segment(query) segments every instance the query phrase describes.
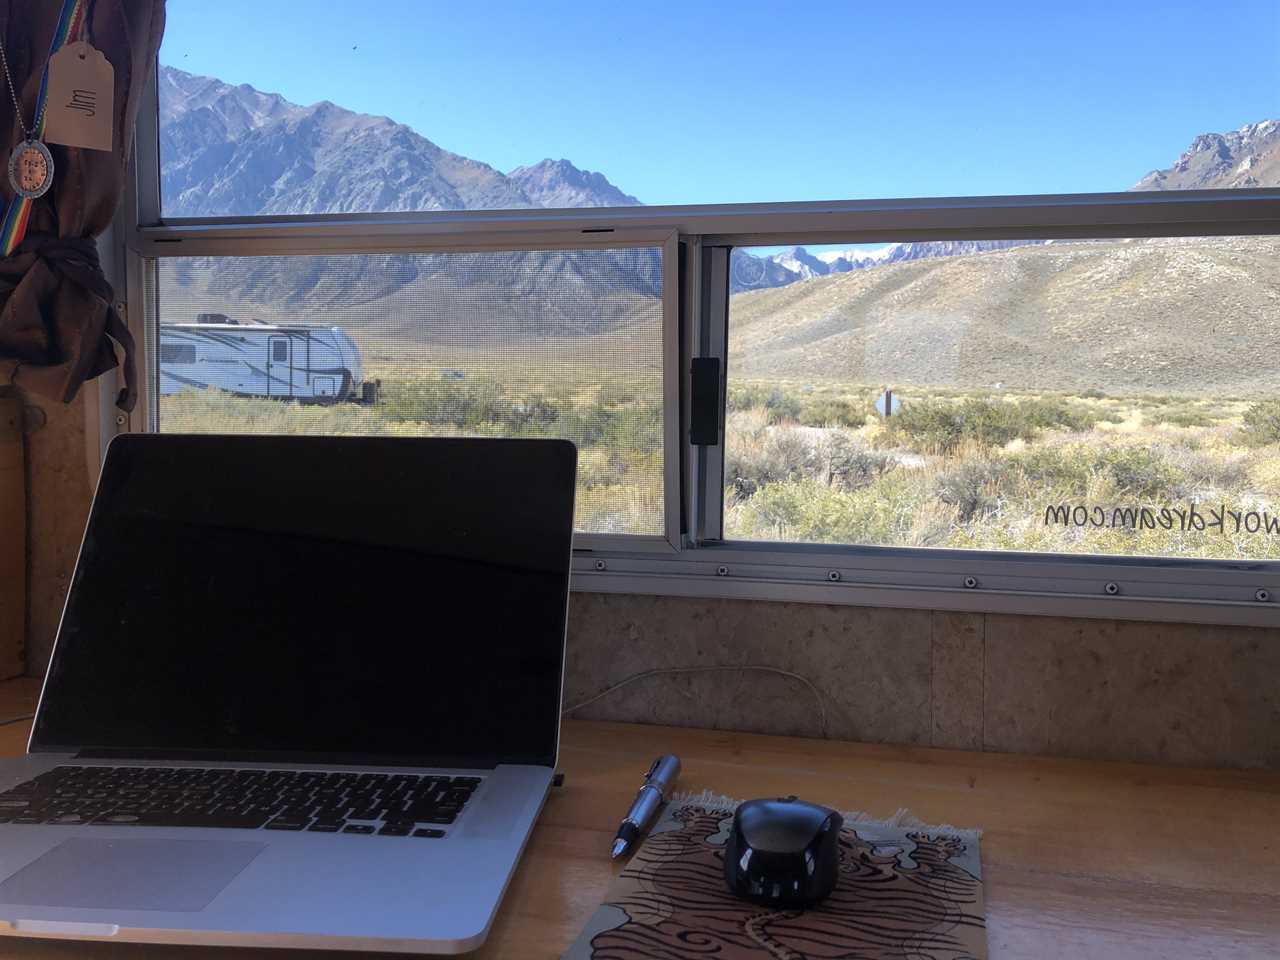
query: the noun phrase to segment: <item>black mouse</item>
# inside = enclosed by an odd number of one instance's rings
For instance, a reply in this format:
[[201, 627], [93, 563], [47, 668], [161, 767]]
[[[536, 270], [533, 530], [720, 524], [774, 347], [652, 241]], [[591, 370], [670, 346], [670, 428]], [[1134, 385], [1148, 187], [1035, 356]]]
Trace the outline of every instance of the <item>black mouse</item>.
[[792, 797], [750, 800], [739, 805], [735, 813], [732, 831], [724, 852], [725, 878], [731, 893], [763, 905], [789, 907], [813, 904], [825, 898], [835, 886], [839, 867], [839, 832], [844, 822], [839, 812]]

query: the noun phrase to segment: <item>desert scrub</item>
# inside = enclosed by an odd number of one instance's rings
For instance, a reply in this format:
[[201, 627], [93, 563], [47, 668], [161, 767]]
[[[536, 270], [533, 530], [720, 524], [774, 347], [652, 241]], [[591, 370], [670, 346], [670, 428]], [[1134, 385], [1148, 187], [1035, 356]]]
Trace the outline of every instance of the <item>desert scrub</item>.
[[1053, 489], [1062, 488], [1078, 493], [1086, 488], [1095, 469], [1093, 449], [1083, 444], [1068, 444], [1048, 447], [1038, 447], [1008, 455], [1005, 463], [1019, 473], [1022, 485], [1029, 490]]
[[770, 427], [762, 425], [758, 415], [751, 418], [736, 417], [730, 420], [725, 455], [725, 481], [737, 498], [749, 497], [762, 488], [782, 481], [813, 476], [819, 464], [815, 442], [801, 430], [793, 427]]
[[1133, 499], [1177, 498], [1189, 490], [1187, 477], [1164, 448], [1133, 445], [1101, 445], [1095, 441], [1066, 443], [1005, 455], [1004, 462], [1014, 472], [1023, 495], [1044, 499], [1073, 499], [1118, 496]]
[[1241, 432], [1243, 442], [1251, 446], [1260, 446], [1280, 442], [1280, 400], [1268, 400], [1253, 404], [1243, 413]]
[[657, 469], [646, 476], [635, 476], [619, 486], [597, 485], [586, 487], [579, 486], [575, 504], [575, 529], [582, 532], [606, 534], [662, 534], [663, 486], [661, 470]]
[[844, 397], [809, 397], [802, 403], [797, 419], [801, 424], [818, 427], [842, 426], [847, 427], [859, 427], [865, 423], [872, 410], [869, 404]]
[[1204, 494], [1224, 494], [1248, 488], [1250, 480], [1250, 468], [1260, 458], [1257, 454], [1220, 444], [1203, 446], [1197, 443], [1162, 445], [1155, 447], [1171, 466], [1179, 472], [1185, 492], [1193, 496]]
[[598, 404], [577, 404], [563, 412], [552, 430], [543, 430], [540, 435], [564, 437], [586, 446], [598, 444], [615, 447], [647, 450], [659, 447], [662, 440], [662, 411], [661, 404], [638, 402], [627, 406], [606, 406]]
[[1175, 499], [1187, 494], [1186, 478], [1158, 449], [1136, 446], [1124, 446], [1094, 450], [1095, 469], [1109, 475], [1117, 494], [1148, 502]]
[[958, 521], [965, 524], [977, 521], [983, 521], [999, 513], [1001, 504], [1000, 485], [1008, 470], [1008, 465], [1000, 461], [971, 460], [946, 466], [938, 473], [934, 481], [934, 494], [940, 500], [956, 509]]
[[416, 378], [400, 380], [383, 380], [383, 397], [379, 405], [384, 418], [391, 421], [420, 421], [435, 424], [450, 424], [460, 427], [473, 427], [486, 422], [505, 422], [511, 414], [512, 402], [503, 399], [498, 384], [490, 379], [455, 380]]
[[732, 490], [726, 490], [725, 528], [727, 538], [805, 542], [910, 545], [927, 545], [927, 538], [945, 535], [931, 516], [928, 484], [904, 471], [894, 471], [858, 491], [847, 491], [808, 477], [768, 485], [748, 499], [732, 501]]
[[1144, 419], [1155, 426], [1164, 424], [1186, 428], [1205, 427], [1211, 426], [1216, 422], [1215, 418], [1204, 411], [1189, 405], [1184, 405], [1170, 409], [1162, 408], [1144, 414]]
[[841, 430], [829, 430], [816, 442], [815, 457], [819, 478], [828, 485], [835, 485], [850, 489], [858, 489], [874, 481], [898, 465], [897, 457], [891, 452], [872, 448], [861, 442], [858, 437]]
[[304, 405], [286, 400], [244, 397], [213, 389], [193, 390], [159, 398], [157, 419], [161, 430], [168, 433], [262, 434], [273, 435], [388, 435], [396, 432], [375, 409], [347, 403], [326, 406], [313, 404]]
[[958, 404], [934, 400], [905, 404], [900, 413], [888, 420], [888, 436], [925, 453], [950, 453], [967, 442], [989, 447], [1001, 447], [1016, 439], [1031, 441], [1046, 429], [1086, 430], [1108, 415], [1061, 399], [1030, 398], [1018, 400], [967, 399]]
[[778, 387], [768, 387], [754, 384], [738, 385], [730, 384], [727, 393], [727, 411], [731, 412], [758, 409], [765, 409], [769, 423], [776, 424], [789, 420], [794, 421], [799, 418], [802, 407], [800, 399], [793, 394]]

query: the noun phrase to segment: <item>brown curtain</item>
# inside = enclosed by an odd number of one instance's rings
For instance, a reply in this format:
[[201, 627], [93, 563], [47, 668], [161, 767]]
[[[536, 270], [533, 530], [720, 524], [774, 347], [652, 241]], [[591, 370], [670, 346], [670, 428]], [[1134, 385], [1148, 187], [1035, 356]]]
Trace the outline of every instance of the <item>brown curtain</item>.
[[[0, 259], [0, 383], [9, 380], [38, 394], [70, 403], [84, 383], [118, 366], [112, 339], [122, 348], [126, 386], [117, 402], [124, 410], [133, 408], [136, 378], [132, 340], [123, 321], [115, 312], [113, 293], [98, 264], [95, 239], [110, 223], [122, 193], [139, 101], [162, 37], [165, 0], [90, 0], [83, 37], [104, 54], [115, 70], [113, 151], [106, 152], [47, 144], [54, 158], [55, 178], [50, 190], [34, 202], [25, 239], [12, 256]], [[32, 123], [41, 77], [62, 5], [61, 0], [0, 0], [0, 32], [28, 127]], [[5, 170], [10, 153], [23, 135], [8, 90], [0, 90], [0, 201], [7, 205], [13, 193]]]

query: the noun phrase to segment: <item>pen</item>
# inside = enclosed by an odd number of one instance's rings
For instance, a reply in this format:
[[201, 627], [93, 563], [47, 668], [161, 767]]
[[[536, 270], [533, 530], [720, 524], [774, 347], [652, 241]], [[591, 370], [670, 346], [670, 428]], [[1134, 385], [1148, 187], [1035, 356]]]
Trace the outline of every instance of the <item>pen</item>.
[[665, 755], [656, 759], [646, 774], [644, 781], [630, 809], [619, 827], [613, 844], [611, 858], [615, 859], [627, 852], [639, 836], [650, 824], [659, 809], [667, 799], [668, 791], [678, 777], [680, 770], [680, 761], [675, 755]]

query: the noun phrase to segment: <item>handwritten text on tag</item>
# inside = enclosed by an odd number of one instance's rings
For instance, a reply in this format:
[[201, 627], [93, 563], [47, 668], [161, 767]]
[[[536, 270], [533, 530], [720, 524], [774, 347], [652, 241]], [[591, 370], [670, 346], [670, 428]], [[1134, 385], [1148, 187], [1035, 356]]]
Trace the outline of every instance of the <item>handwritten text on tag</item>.
[[81, 41], [68, 44], [50, 58], [45, 113], [44, 141], [89, 149], [111, 151], [113, 144], [113, 116], [114, 70], [103, 54], [88, 43]]

